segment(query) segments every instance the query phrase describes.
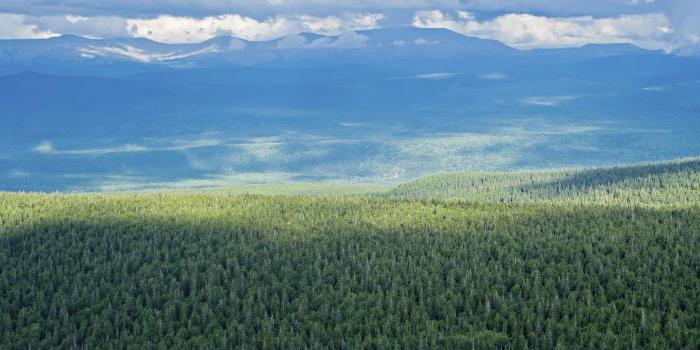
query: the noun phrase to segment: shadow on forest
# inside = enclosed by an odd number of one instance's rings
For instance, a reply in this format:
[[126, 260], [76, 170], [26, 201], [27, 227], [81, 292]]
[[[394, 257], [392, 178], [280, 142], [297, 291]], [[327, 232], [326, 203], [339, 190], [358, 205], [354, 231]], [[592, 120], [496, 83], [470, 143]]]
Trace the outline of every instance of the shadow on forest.
[[593, 190], [598, 187], [614, 186], [620, 184], [633, 182], [644, 178], [676, 173], [700, 171], [700, 159], [691, 159], [693, 160], [656, 164], [649, 164], [620, 167], [589, 169], [568, 173], [561, 179], [539, 183], [522, 185], [516, 188], [522, 192], [533, 192], [551, 190], [575, 190], [579, 192], [585, 192]]
[[[176, 196], [177, 201], [166, 201], [167, 195], [148, 202], [109, 200], [99, 203], [87, 197], [60, 197], [54, 211], [19, 206], [12, 215], [26, 220], [5, 221], [0, 233], [0, 291], [0, 305], [4, 305], [6, 338], [0, 337], [0, 349], [7, 342], [28, 349], [34, 340], [44, 347], [109, 347], [101, 344], [141, 344], [145, 348], [162, 341], [170, 348], [193, 347], [206, 340], [209, 348], [226, 348], [236, 344], [262, 349], [268, 340], [278, 338], [279, 348], [348, 347], [387, 348], [380, 338], [405, 342], [405, 348], [416, 348], [424, 338], [449, 348], [487, 344], [535, 344], [542, 336], [532, 327], [523, 335], [514, 316], [526, 309], [531, 323], [556, 323], [564, 316], [540, 312], [543, 299], [577, 300], [570, 315], [593, 334], [603, 334], [611, 325], [638, 338], [637, 313], [621, 314], [615, 306], [639, 299], [652, 321], [658, 319], [670, 300], [684, 311], [697, 289], [692, 268], [693, 236], [674, 229], [681, 226], [693, 233], [698, 226], [695, 211], [601, 206], [578, 207], [525, 204], [410, 203], [401, 201], [339, 200], [251, 196], [227, 197]], [[673, 315], [682, 329], [694, 329], [693, 310]], [[216, 211], [224, 202], [237, 200], [239, 205]], [[674, 286], [661, 291], [646, 287], [653, 280], [659, 286]], [[500, 333], [504, 320], [516, 331]], [[620, 230], [600, 230], [601, 222]], [[202, 200], [187, 208], [186, 198]], [[572, 281], [576, 283], [539, 283], [543, 281]], [[575, 340], [562, 338], [558, 342], [574, 344]], [[225, 338], [229, 346], [213, 343]], [[73, 199], [83, 206], [68, 206]]]

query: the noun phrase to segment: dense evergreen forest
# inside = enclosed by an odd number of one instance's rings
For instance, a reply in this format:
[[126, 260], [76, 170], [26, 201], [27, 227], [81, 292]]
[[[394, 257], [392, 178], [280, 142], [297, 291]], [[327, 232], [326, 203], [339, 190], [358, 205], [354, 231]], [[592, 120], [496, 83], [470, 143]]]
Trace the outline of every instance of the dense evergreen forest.
[[93, 348], [395, 349], [567, 349], [700, 348], [700, 161], [691, 159], [660, 164], [576, 171], [499, 174], [452, 174], [422, 179], [381, 194], [322, 196], [195, 193], [105, 194], [0, 194], [0, 349]]
[[406, 199], [425, 199], [444, 198], [484, 202], [505, 203], [555, 202], [633, 205], [691, 205], [700, 203], [700, 159], [692, 158], [672, 161], [620, 167], [581, 169], [562, 171], [516, 172], [508, 173], [465, 173], [443, 174], [427, 177], [398, 186], [387, 194], [388, 197]]

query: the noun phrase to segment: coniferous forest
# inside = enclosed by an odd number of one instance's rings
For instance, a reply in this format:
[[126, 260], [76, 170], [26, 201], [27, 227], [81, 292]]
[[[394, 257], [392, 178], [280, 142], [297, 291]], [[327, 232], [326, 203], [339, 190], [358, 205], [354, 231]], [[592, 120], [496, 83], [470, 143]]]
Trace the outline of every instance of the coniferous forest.
[[700, 349], [700, 162], [694, 159], [638, 166], [556, 172], [488, 174], [451, 174], [421, 179], [386, 192], [357, 195], [276, 195], [207, 193], [77, 194], [0, 194], [0, 349], [72, 348], [143, 349], [200, 348], [287, 349], [461, 349]]

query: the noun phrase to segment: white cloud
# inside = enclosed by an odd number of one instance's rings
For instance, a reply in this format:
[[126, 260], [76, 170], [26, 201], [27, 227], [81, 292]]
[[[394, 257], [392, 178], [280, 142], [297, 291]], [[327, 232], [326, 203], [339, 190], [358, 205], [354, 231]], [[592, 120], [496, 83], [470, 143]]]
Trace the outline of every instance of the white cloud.
[[293, 14], [304, 13], [319, 16], [331, 14], [399, 9], [431, 8], [435, 7], [446, 8], [455, 8], [460, 6], [460, 2], [456, 0], [308, 0], [154, 0], [148, 1], [126, 0], [95, 0], [91, 1], [79, 0], [2, 0], [0, 4], [0, 10], [36, 14], [60, 14], [71, 13], [86, 16], [97, 13], [104, 14], [132, 14], [129, 16], [150, 16], [167, 13], [214, 15], [225, 13], [233, 13], [254, 14], [260, 16], [273, 16], [281, 14]]
[[539, 106], [543, 106], [550, 107], [557, 106], [565, 102], [572, 100], [577, 97], [569, 95], [570, 96], [538, 96], [528, 97], [522, 100], [523, 103], [531, 105]]
[[75, 24], [81, 22], [85, 22], [88, 18], [88, 17], [72, 15], [69, 14], [64, 17], [66, 21], [67, 21], [72, 24]]
[[127, 19], [116, 16], [95, 16], [91, 17], [79, 16], [68, 14], [69, 15], [51, 16], [27, 17], [25, 21], [37, 26], [40, 30], [45, 31], [63, 34], [71, 34], [97, 38], [122, 37], [128, 36], [127, 27]]
[[157, 0], [146, 1], [126, 0], [62, 0], [58, 1], [36, 0], [3, 0], [0, 4], [1, 10], [25, 13], [47, 13], [56, 14], [73, 13], [87, 16], [94, 13], [109, 14], [136, 14], [142, 16], [151, 16], [166, 12], [208, 15], [215, 15], [223, 13], [232, 13], [255, 14], [261, 16], [272, 16], [280, 14], [303, 13], [314, 15], [325, 15], [334, 13], [388, 11], [400, 14], [406, 10], [421, 10], [437, 8], [448, 10], [464, 10], [498, 12], [528, 12], [547, 13], [557, 15], [569, 15], [573, 13], [589, 13], [596, 16], [604, 16], [633, 11], [647, 11], [651, 9], [665, 9], [669, 2], [679, 1], [697, 4], [694, 0], [515, 0], [330, 0]]
[[[223, 14], [215, 16], [195, 17], [164, 15], [148, 18], [130, 18], [114, 16], [98, 16], [88, 17], [69, 14], [65, 15], [34, 16], [0, 13], [0, 39], [33, 38], [45, 38], [62, 34], [72, 34], [85, 36], [106, 38], [113, 37], [140, 37], [166, 43], [197, 43], [219, 36], [232, 36], [248, 40], [268, 40], [303, 32], [310, 32], [329, 35], [338, 35], [348, 31], [378, 28], [385, 16], [380, 13], [351, 13], [340, 16], [279, 15], [260, 20], [238, 14]], [[242, 48], [241, 42], [235, 42], [233, 48]]]
[[[73, 34], [98, 38], [136, 36], [171, 43], [200, 42], [218, 35], [238, 36], [250, 40], [265, 40], [307, 31], [335, 35], [350, 30], [376, 28], [388, 17], [380, 12], [389, 13], [388, 21], [393, 27], [408, 24], [405, 10], [414, 11], [424, 25], [441, 26], [472, 35], [497, 39], [520, 48], [564, 46], [576, 46], [588, 43], [631, 42], [647, 48], [658, 48], [691, 54], [700, 51], [700, 2], [693, 0], [568, 0], [561, 2], [546, 0], [387, 0], [340, 1], [330, 0], [277, 0], [255, 1], [221, 0], [188, 1], [180, 0], [160, 0], [155, 3], [129, 0], [87, 2], [79, 0], [63, 0], [58, 4], [47, 5], [43, 0], [6, 0], [0, 4], [0, 38], [42, 38], [63, 34]], [[494, 18], [479, 21], [474, 14], [465, 10], [481, 13], [504, 13]], [[197, 14], [192, 16], [164, 14], [164, 9], [179, 14]], [[399, 39], [395, 45], [402, 46]], [[440, 11], [427, 11], [434, 8]]]
[[[226, 14], [204, 17], [192, 17], [165, 15], [148, 18], [129, 18], [114, 16], [95, 16], [91, 17], [72, 15], [31, 16], [16, 14], [0, 13], [0, 39], [15, 39], [46, 38], [63, 34], [72, 34], [97, 38], [130, 37], [141, 37], [164, 43], [197, 43], [219, 36], [231, 36], [249, 40], [268, 40], [304, 32], [310, 32], [329, 35], [338, 35], [349, 31], [378, 28], [385, 16], [380, 13], [357, 13], [340, 16], [280, 15], [260, 20], [238, 14]], [[245, 41], [231, 42], [231, 49], [240, 49], [245, 47]]]
[[413, 21], [414, 26], [422, 28], [447, 28], [466, 35], [489, 39], [494, 39], [518, 48], [525, 49], [544, 47], [564, 47], [579, 46], [591, 43], [615, 43], [628, 42], [651, 49], [670, 49], [669, 36], [672, 31], [669, 19], [663, 13], [655, 13], [639, 15], [625, 15], [608, 18], [594, 18], [590, 16], [570, 17], [549, 17], [526, 14], [505, 14], [491, 19], [480, 21], [471, 13], [459, 10], [456, 16], [437, 10], [416, 12]]
[[287, 18], [273, 18], [263, 21], [258, 21], [252, 18], [236, 15], [224, 15], [199, 18], [162, 15], [155, 18], [143, 19], [127, 19], [128, 30], [133, 37], [142, 37], [165, 43], [201, 42], [219, 35], [228, 35], [250, 40], [258, 40], [271, 38], [289, 30], [292, 25]]
[[[593, 15], [598, 17], [616, 15], [623, 13], [635, 13], [663, 9], [669, 0], [660, 1], [648, 0], [459, 0], [459, 9], [464, 10], [509, 13], [521, 12], [540, 13], [544, 13], [557, 16], [567, 16], [584, 13]], [[670, 0], [671, 1], [686, 1], [690, 2], [694, 0]], [[431, 8], [441, 8], [445, 9], [445, 7], [435, 6]]]
[[384, 14], [370, 13], [368, 14], [357, 14], [340, 17], [336, 16], [318, 17], [305, 15], [293, 16], [278, 16], [260, 20], [236, 14], [230, 14], [200, 18], [163, 15], [154, 18], [144, 19], [128, 19], [127, 24], [130, 35], [136, 37], [142, 37], [165, 43], [186, 43], [201, 42], [216, 36], [232, 36], [248, 40], [267, 40], [304, 32], [310, 32], [331, 35], [336, 35], [352, 30], [371, 29], [379, 26], [379, 22], [384, 18]]
[[693, 0], [669, 0], [670, 7], [668, 11], [674, 31], [676, 40], [676, 47], [679, 53], [686, 54], [700, 54], [700, 2]]
[[354, 22], [354, 26], [358, 29], [371, 29], [378, 28], [380, 21], [384, 20], [387, 17], [381, 13], [369, 13], [365, 14], [357, 14], [350, 18]]
[[38, 25], [27, 22], [27, 16], [15, 14], [0, 13], [0, 39], [36, 39], [47, 38], [60, 35], [49, 30], [41, 30]]

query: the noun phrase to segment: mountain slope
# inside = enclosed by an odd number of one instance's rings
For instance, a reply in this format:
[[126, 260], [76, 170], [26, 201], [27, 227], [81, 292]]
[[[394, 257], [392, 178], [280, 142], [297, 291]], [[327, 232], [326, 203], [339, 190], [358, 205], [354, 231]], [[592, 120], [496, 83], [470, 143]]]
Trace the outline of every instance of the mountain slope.
[[535, 49], [528, 52], [529, 56], [546, 62], [547, 61], [555, 63], [569, 63], [576, 62], [598, 58], [611, 56], [630, 55], [641, 55], [662, 54], [661, 51], [646, 50], [631, 44], [625, 43], [619, 44], [588, 44], [580, 47], [548, 49]]
[[700, 158], [675, 161], [617, 167], [543, 172], [485, 173], [466, 173], [444, 174], [427, 177], [399, 186], [388, 193], [388, 197], [423, 199], [448, 198], [469, 201], [480, 201], [504, 203], [557, 202], [584, 202], [615, 205], [694, 205], [700, 202]]
[[254, 42], [232, 37], [218, 37], [196, 44], [166, 44], [140, 38], [92, 39], [69, 35], [41, 40], [0, 40], [0, 74], [16, 73], [25, 70], [33, 70], [47, 73], [66, 74], [76, 74], [79, 66], [87, 73], [107, 75], [124, 74], [157, 69], [180, 68], [205, 68], [261, 64], [307, 66], [340, 64], [411, 65], [454, 67], [468, 67], [475, 64], [488, 66], [507, 65], [514, 62], [532, 64], [574, 62], [611, 55], [653, 53], [628, 45], [590, 45], [579, 48], [552, 50], [519, 51], [496, 41], [468, 37], [446, 29], [433, 29], [401, 27], [356, 31], [333, 36], [304, 33], [267, 41]]

